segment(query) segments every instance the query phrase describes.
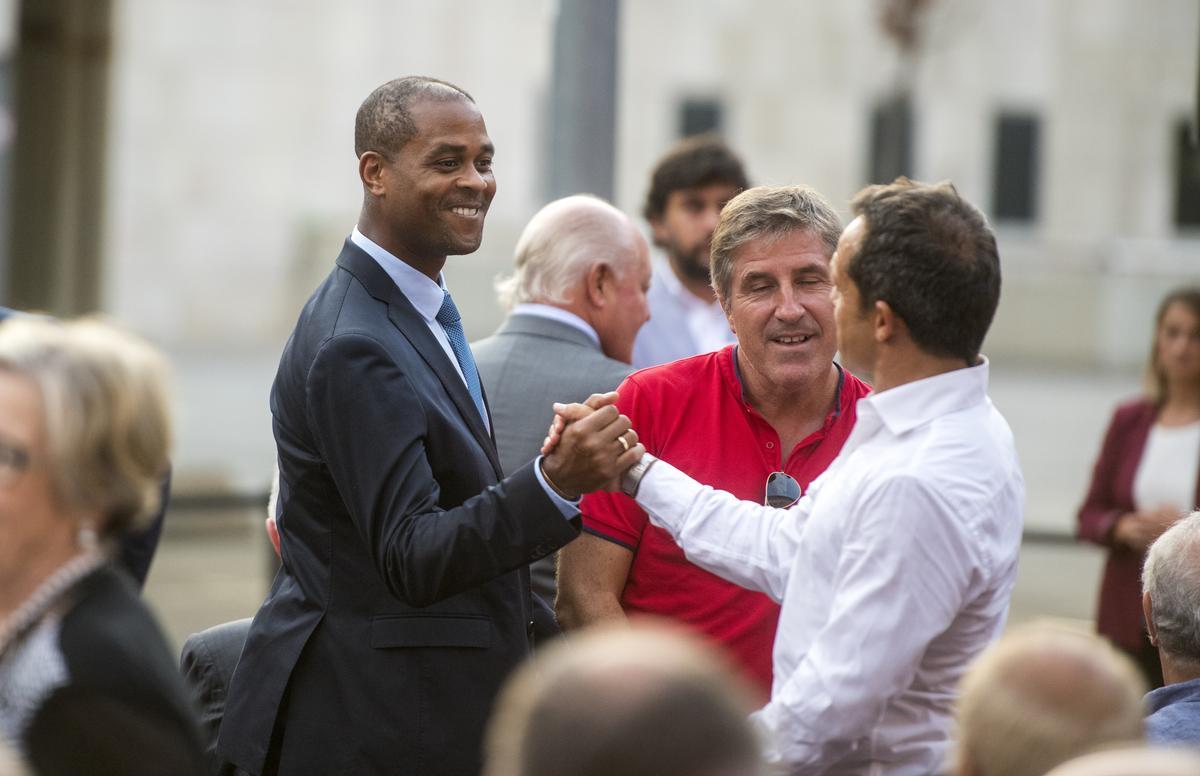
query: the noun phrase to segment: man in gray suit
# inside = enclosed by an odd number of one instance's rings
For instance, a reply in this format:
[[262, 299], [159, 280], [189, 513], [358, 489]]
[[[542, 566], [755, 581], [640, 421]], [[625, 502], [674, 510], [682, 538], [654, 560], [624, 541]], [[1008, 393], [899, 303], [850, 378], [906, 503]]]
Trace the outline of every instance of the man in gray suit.
[[[631, 219], [613, 206], [593, 196], [577, 195], [550, 202], [531, 219], [519, 239], [515, 254], [515, 274], [496, 285], [509, 316], [493, 336], [471, 345], [488, 398], [500, 461], [506, 476], [536, 457], [553, 414], [552, 403], [582, 401], [591, 394], [613, 391], [632, 370], [630, 364], [634, 339], [649, 316], [646, 294], [652, 277], [646, 241]], [[551, 604], [555, 595], [554, 555], [532, 564], [532, 589]]]

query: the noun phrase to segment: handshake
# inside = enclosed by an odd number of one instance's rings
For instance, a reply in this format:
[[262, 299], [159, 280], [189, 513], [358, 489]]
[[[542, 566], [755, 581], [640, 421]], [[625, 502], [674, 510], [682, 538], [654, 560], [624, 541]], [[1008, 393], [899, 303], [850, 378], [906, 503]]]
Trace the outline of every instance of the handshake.
[[586, 493], [601, 490], [618, 491], [621, 476], [642, 458], [645, 450], [627, 417], [619, 413], [614, 404], [618, 396], [616, 392], [591, 395], [584, 403], [554, 404], [555, 415], [542, 446], [542, 473], [547, 482], [560, 496], [572, 500]]

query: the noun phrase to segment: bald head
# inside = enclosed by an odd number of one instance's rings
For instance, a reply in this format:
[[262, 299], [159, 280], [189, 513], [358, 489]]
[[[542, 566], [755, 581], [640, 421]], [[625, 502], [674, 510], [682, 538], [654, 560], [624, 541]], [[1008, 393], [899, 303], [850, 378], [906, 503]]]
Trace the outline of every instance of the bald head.
[[542, 208], [527, 224], [518, 241], [514, 257], [515, 273], [496, 285], [502, 303], [508, 308], [520, 303], [535, 303], [568, 306], [581, 302], [581, 285], [589, 269], [599, 263], [606, 263], [620, 273], [637, 269], [640, 261], [647, 260], [645, 241], [633, 221], [619, 210], [601, 199], [588, 195], [575, 195], [553, 201]]
[[752, 707], [743, 688], [734, 681], [726, 664], [705, 645], [671, 630], [625, 628], [593, 630], [549, 648], [520, 670], [502, 694], [487, 735], [487, 776], [757, 776], [763, 772], [758, 745], [746, 717]]
[[1144, 683], [1131, 662], [1093, 634], [1042, 624], [1020, 627], [1001, 639], [974, 664], [962, 683], [959, 712], [959, 776], [1039, 776], [1059, 763], [1103, 745], [1142, 740]]
[[647, 242], [630, 218], [605, 201], [589, 195], [576, 195], [550, 202], [531, 219], [519, 239], [515, 253], [515, 274], [496, 283], [502, 304], [509, 309], [524, 302], [555, 306], [582, 318], [596, 333], [605, 356], [629, 364], [636, 335], [649, 316], [646, 294], [650, 284], [651, 270]]
[[1183, 749], [1132, 747], [1094, 753], [1069, 761], [1050, 772], [1045, 776], [1195, 776], [1200, 773], [1200, 753]]

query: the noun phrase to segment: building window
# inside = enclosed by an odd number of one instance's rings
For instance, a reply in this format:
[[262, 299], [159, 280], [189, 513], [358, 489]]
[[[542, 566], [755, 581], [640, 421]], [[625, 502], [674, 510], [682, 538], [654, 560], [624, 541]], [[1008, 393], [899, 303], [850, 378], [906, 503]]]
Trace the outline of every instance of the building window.
[[1200, 227], [1200, 146], [1190, 121], [1185, 119], [1178, 122], [1175, 133], [1175, 164], [1176, 172], [1175, 223], [1178, 227]]
[[874, 108], [871, 120], [871, 141], [868, 178], [869, 183], [890, 183], [899, 176], [912, 176], [913, 170], [912, 148], [913, 122], [910, 99], [907, 94], [899, 94], [883, 101]]
[[705, 98], [688, 98], [682, 103], [679, 114], [679, 129], [680, 137], [687, 137], [708, 132], [720, 132], [722, 128], [723, 109], [719, 101], [715, 99]]
[[1030, 222], [1036, 220], [1038, 205], [1039, 143], [1040, 133], [1039, 119], [1034, 115], [1007, 113], [999, 116], [996, 127], [994, 152], [992, 214], [997, 221]]

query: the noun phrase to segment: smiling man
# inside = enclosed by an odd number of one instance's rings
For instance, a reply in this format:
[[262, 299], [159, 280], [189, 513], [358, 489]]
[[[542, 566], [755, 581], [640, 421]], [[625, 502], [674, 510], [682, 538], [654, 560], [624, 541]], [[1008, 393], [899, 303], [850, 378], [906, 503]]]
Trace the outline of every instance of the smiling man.
[[[692, 563], [781, 603], [771, 700], [753, 717], [769, 739], [768, 757], [787, 773], [916, 776], [940, 772], [947, 749], [956, 687], [969, 662], [1002, 630], [1015, 578], [1022, 525], [1024, 486], [1009, 427], [987, 396], [988, 362], [979, 353], [1000, 297], [1000, 268], [995, 239], [984, 217], [949, 184], [925, 185], [904, 180], [865, 189], [851, 203], [857, 217], [842, 233], [832, 265], [838, 350], [848, 366], [870, 376], [876, 392], [858, 403], [856, 424], [839, 457], [796, 504], [784, 510], [762, 505], [762, 500], [714, 490], [669, 463], [647, 456], [624, 477], [622, 486], [682, 547]], [[725, 466], [736, 466], [741, 453], [715, 445], [707, 452]], [[568, 419], [588, 416], [589, 407], [574, 405], [563, 410]]]
[[231, 685], [218, 747], [222, 756], [251, 774], [413, 773], [459, 775], [479, 772], [483, 728], [494, 697], [508, 672], [530, 653], [533, 613], [527, 566], [577, 535], [577, 496], [610, 481], [643, 450], [614, 408], [567, 442], [567, 449], [533, 460], [503, 479], [476, 365], [441, 271], [448, 256], [475, 252], [496, 186], [492, 170], [493, 146], [475, 101], [457, 86], [427, 78], [401, 78], [379, 87], [358, 109], [354, 145], [364, 195], [360, 218], [330, 274], [306, 304], [282, 356], [270, 399], [278, 457], [282, 568], [252, 625]]
[[[635, 373], [619, 387], [619, 408], [631, 418], [648, 451], [668, 459], [696, 478], [749, 500], [787, 505], [834, 459], [854, 424], [856, 402], [869, 391], [866, 385], [832, 362], [836, 345], [830, 260], [840, 229], [836, 214], [823, 198], [807, 186], [753, 188], [732, 199], [723, 211], [712, 244], [713, 289], [737, 338], [737, 345]], [[771, 655], [779, 608], [768, 596], [743, 589], [691, 564], [666, 531], [649, 524], [646, 514], [626, 495], [596, 492], [583, 499], [584, 534], [560, 553], [558, 613], [563, 628], [577, 628], [601, 621], [642, 614], [666, 617], [686, 624], [726, 648], [765, 700], [771, 688]]]

